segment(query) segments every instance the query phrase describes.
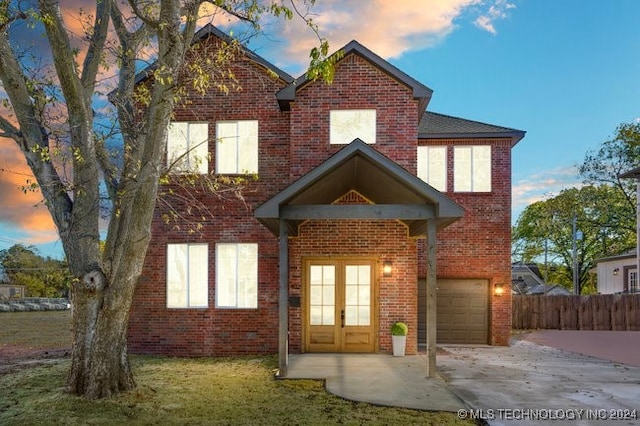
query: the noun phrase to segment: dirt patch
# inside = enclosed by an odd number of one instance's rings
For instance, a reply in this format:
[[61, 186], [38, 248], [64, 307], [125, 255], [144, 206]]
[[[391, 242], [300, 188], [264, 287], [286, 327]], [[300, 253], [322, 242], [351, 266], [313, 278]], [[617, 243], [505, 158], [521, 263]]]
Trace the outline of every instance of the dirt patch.
[[38, 349], [32, 349], [14, 345], [0, 345], [0, 374], [5, 374], [31, 367], [59, 361], [70, 356], [70, 349], [66, 348]]
[[33, 312], [0, 313], [0, 355], [0, 374], [15, 371], [37, 365], [49, 363], [69, 356], [71, 345], [71, 316], [69, 311], [37, 311]]

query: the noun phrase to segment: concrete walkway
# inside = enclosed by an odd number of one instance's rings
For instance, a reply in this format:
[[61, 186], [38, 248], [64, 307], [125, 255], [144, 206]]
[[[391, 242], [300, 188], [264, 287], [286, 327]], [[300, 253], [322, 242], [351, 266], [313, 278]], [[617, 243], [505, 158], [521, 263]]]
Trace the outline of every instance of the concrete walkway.
[[311, 354], [289, 355], [289, 362], [287, 379], [326, 379], [326, 389], [331, 393], [348, 400], [372, 403], [378, 405], [410, 408], [431, 411], [441, 411], [456, 412], [467, 407], [439, 378], [432, 379], [426, 378], [426, 357], [422, 355], [399, 357], [381, 354]]
[[[530, 335], [519, 335], [509, 347], [487, 346], [443, 345], [438, 347], [437, 361], [439, 379], [426, 378], [426, 357], [422, 355], [401, 357], [379, 354], [312, 354], [290, 355], [288, 379], [324, 379], [329, 392], [349, 400], [424, 410], [457, 412], [463, 417], [485, 420], [488, 424], [521, 426], [551, 424], [555, 426], [610, 425], [640, 425], [640, 366], [630, 365], [640, 358], [640, 332], [586, 334], [536, 332]], [[609, 357], [605, 359], [578, 353], [577, 349]], [[545, 345], [544, 343], [574, 348], [574, 352]]]
[[516, 339], [510, 347], [499, 347], [443, 346], [445, 354], [438, 356], [439, 373], [450, 389], [474, 409], [473, 415], [486, 421], [491, 425], [507, 425], [522, 426], [546, 424], [579, 426], [584, 425], [640, 425], [640, 368]]

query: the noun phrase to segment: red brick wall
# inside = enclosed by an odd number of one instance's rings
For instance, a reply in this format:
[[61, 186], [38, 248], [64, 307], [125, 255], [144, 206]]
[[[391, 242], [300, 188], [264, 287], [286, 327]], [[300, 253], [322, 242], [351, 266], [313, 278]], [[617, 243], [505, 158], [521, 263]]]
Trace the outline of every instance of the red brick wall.
[[[511, 147], [509, 139], [487, 139], [485, 140], [443, 140], [434, 142], [421, 139], [420, 144], [444, 144], [448, 146], [461, 145], [492, 145], [492, 193], [461, 193], [453, 192], [453, 149], [449, 147], [448, 154], [449, 171], [448, 180], [448, 191], [445, 195], [465, 208], [464, 217], [437, 233], [437, 278], [481, 278], [489, 280], [491, 298], [490, 327], [490, 345], [508, 345], [511, 328], [511, 295], [510, 291], [511, 275]], [[426, 269], [424, 251], [425, 243], [423, 239], [419, 243], [419, 277], [426, 277]], [[493, 296], [493, 286], [498, 283], [503, 285], [505, 291], [502, 297]]]
[[413, 100], [411, 90], [390, 77], [357, 55], [351, 54], [340, 61], [331, 86], [319, 81], [308, 85], [299, 90], [291, 109], [291, 178], [296, 179], [320, 164], [329, 156], [339, 150], [344, 145], [329, 145], [329, 115], [331, 110], [348, 109], [376, 109], [377, 135], [375, 149], [392, 159], [412, 173], [416, 171], [416, 158], [418, 111], [417, 101]]
[[[210, 152], [209, 171], [215, 171], [215, 122], [222, 120], [259, 120], [259, 180], [247, 182], [243, 193], [244, 201], [227, 194], [220, 197], [207, 193], [196, 193], [198, 199], [208, 207], [209, 212], [203, 215], [197, 209], [187, 214], [187, 208], [196, 204], [190, 201], [183, 202], [177, 197], [167, 199], [187, 217], [202, 225], [202, 229], [193, 233], [185, 222], [165, 224], [161, 215], [167, 211], [160, 202], [156, 208], [152, 230], [153, 235], [130, 315], [129, 348], [133, 353], [153, 353], [184, 356], [202, 356], [242, 354], [268, 354], [277, 352], [278, 336], [278, 248], [277, 239], [254, 218], [253, 209], [289, 184], [288, 114], [280, 111], [274, 94], [286, 84], [269, 76], [263, 68], [244, 59], [232, 69], [242, 87], [225, 94], [213, 88], [203, 97], [197, 93], [188, 97], [189, 105], [175, 110], [175, 121], [209, 121]], [[258, 309], [215, 309], [215, 243], [258, 243]], [[209, 243], [209, 307], [205, 309], [166, 309], [166, 247], [167, 243]]]

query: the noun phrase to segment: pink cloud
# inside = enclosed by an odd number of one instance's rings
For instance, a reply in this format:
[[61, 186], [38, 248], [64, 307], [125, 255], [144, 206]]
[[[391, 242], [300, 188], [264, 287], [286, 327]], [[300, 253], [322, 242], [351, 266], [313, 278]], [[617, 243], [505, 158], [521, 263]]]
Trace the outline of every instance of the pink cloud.
[[[315, 4], [309, 15], [318, 26], [321, 35], [328, 39], [333, 50], [346, 44], [354, 38], [386, 59], [397, 57], [408, 51], [425, 49], [436, 45], [459, 26], [457, 21], [469, 15], [487, 16], [485, 23], [493, 25], [494, 20], [506, 18], [508, 10], [515, 6], [503, 0], [495, 0], [488, 3], [482, 0], [407, 0], [399, 2], [391, 2], [384, 0], [373, 0], [365, 4], [358, 0], [326, 0]], [[280, 35], [288, 41], [286, 58], [294, 57], [297, 64], [306, 65], [309, 50], [318, 43], [315, 35], [304, 26], [298, 18], [286, 23]]]
[[1, 138], [0, 143], [0, 222], [10, 223], [31, 232], [55, 232], [56, 229], [46, 207], [43, 203], [43, 197], [39, 190], [23, 192], [23, 188], [36, 180], [27, 165], [23, 155], [12, 140]]

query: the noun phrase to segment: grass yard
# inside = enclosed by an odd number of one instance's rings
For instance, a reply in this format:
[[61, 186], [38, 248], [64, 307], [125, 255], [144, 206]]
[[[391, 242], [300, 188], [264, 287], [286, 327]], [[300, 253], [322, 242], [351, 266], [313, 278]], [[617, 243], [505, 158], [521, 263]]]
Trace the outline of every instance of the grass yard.
[[[303, 380], [277, 380], [272, 376], [277, 365], [275, 357], [189, 359], [133, 356], [132, 365], [138, 386], [135, 391], [106, 400], [91, 401], [65, 394], [63, 388], [70, 362], [65, 359], [42, 365], [24, 368], [0, 376], [0, 425], [116, 425], [120, 424], [143, 425], [263, 425], [406, 424], [437, 425], [474, 424], [461, 421], [453, 413], [435, 413], [384, 407], [346, 401], [327, 393], [321, 381]], [[21, 344], [40, 349], [64, 347], [69, 341], [69, 319], [67, 311], [66, 324], [60, 312], [38, 313], [0, 314], [0, 348], [8, 342], [12, 345]]]

